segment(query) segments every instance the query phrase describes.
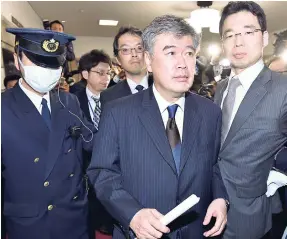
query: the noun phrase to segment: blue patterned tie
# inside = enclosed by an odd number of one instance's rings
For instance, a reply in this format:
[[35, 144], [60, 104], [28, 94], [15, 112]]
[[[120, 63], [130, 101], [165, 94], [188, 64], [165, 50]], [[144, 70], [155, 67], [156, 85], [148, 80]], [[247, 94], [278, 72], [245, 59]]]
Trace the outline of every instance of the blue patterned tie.
[[42, 106], [42, 110], [41, 114], [43, 118], [49, 129], [51, 129], [51, 116], [50, 111], [47, 104], [47, 100], [43, 98], [42, 99], [42, 103], [41, 101]]
[[178, 174], [179, 172], [180, 163], [181, 147], [181, 143], [179, 131], [177, 125], [176, 126], [175, 116], [178, 106], [179, 105], [175, 104], [168, 107], [167, 108], [169, 114], [169, 118], [167, 123], [166, 130], [167, 136], [172, 150], [173, 156], [175, 163]]

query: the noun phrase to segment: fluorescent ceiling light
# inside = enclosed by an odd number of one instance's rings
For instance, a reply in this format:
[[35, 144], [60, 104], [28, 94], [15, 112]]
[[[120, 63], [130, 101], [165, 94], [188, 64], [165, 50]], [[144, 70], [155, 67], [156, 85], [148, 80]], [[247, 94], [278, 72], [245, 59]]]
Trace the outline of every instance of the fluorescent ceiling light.
[[99, 23], [99, 25], [108, 26], [117, 26], [118, 22], [119, 21], [111, 20], [100, 20]]
[[60, 22], [64, 23], [67, 21], [63, 20]]

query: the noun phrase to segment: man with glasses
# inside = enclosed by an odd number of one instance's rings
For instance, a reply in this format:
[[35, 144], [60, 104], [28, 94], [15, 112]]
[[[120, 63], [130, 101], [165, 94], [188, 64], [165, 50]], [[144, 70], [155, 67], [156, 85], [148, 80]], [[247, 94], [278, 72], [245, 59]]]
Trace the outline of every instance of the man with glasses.
[[277, 212], [281, 211], [278, 193], [271, 197], [266, 197], [268, 176], [274, 163], [274, 156], [287, 140], [287, 77], [271, 71], [263, 64], [263, 49], [268, 43], [268, 36], [265, 12], [256, 2], [230, 2], [223, 10], [219, 28], [224, 52], [231, 63], [232, 72], [228, 80], [218, 83], [215, 101], [222, 109], [223, 116], [222, 123], [221, 146], [219, 157], [219, 164], [222, 176], [230, 198], [230, 208], [228, 214], [228, 222], [223, 238], [230, 239], [235, 238], [258, 239], [264, 237], [268, 238], [268, 233], [272, 226], [272, 211]]
[[153, 83], [152, 77], [148, 75], [144, 60], [144, 50], [142, 40], [141, 38], [142, 32], [140, 29], [133, 27], [122, 27], [119, 31], [114, 40], [113, 47], [114, 54], [116, 57], [119, 63], [124, 70], [126, 75], [126, 79], [118, 83], [114, 86], [108, 89], [101, 94], [101, 102], [103, 105], [107, 102], [113, 100], [132, 94], [138, 93], [138, 92], [146, 89]]
[[[94, 128], [98, 129], [101, 113], [101, 107], [100, 96], [102, 92], [106, 89], [110, 81], [111, 69], [111, 60], [109, 56], [104, 51], [95, 49], [85, 54], [80, 58], [79, 63], [79, 71], [82, 76], [82, 81], [86, 81], [86, 86], [81, 90], [74, 93], [79, 98], [80, 106], [87, 120], [94, 124]], [[109, 216], [99, 202], [96, 197], [94, 191], [91, 186], [88, 194], [89, 202], [89, 229], [90, 237], [94, 239], [95, 229], [107, 233], [112, 230], [108, 230], [106, 224], [111, 224], [110, 221], [111, 220]], [[85, 169], [87, 168], [90, 162], [91, 158], [91, 152], [83, 151], [85, 163]]]

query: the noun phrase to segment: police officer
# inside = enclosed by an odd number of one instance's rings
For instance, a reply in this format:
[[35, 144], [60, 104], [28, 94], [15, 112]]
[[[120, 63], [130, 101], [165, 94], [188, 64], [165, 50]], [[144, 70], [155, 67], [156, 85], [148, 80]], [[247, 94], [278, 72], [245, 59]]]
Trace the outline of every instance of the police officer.
[[85, 120], [81, 112], [79, 104], [75, 96], [65, 92], [52, 90], [56, 85], [62, 73], [62, 67], [65, 61], [65, 45], [76, 38], [63, 33], [37, 29], [19, 28], [15, 29], [10, 28], [6, 31], [16, 36], [15, 51], [14, 55], [16, 68], [21, 71], [22, 76], [18, 85], [2, 94], [2, 128], [2, 142], [1, 146], [2, 156], [2, 176], [5, 180], [4, 201], [4, 214], [6, 221], [6, 228], [9, 239], [62, 239], [66, 238], [73, 239], [88, 239], [87, 218], [87, 192], [84, 174], [82, 166], [82, 149], [92, 150], [94, 127]]

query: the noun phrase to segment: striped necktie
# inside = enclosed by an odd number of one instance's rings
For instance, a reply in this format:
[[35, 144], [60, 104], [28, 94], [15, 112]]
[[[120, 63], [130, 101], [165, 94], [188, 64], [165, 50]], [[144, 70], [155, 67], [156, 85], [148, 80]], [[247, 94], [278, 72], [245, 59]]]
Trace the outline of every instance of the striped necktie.
[[98, 129], [100, 118], [101, 111], [100, 104], [100, 100], [98, 98], [92, 97], [92, 99], [93, 99], [95, 103], [94, 114], [94, 123], [96, 128]]
[[173, 156], [175, 163], [178, 174], [179, 172], [180, 163], [181, 149], [181, 143], [179, 131], [175, 120], [175, 116], [178, 106], [179, 105], [175, 104], [168, 107], [167, 108], [169, 115], [169, 117], [166, 128], [166, 133], [172, 150]]

